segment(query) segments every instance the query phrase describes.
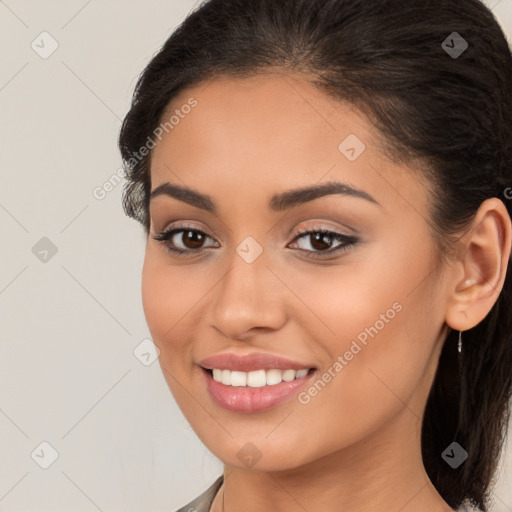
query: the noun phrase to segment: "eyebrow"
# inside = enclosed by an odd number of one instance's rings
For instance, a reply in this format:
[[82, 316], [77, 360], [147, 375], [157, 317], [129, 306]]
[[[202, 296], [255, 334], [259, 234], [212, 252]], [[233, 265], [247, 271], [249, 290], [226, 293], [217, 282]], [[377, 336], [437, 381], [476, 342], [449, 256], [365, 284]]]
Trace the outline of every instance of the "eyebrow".
[[[339, 182], [328, 182], [324, 184], [315, 185], [287, 191], [283, 193], [274, 194], [269, 202], [269, 208], [276, 212], [286, 210], [298, 205], [305, 203], [324, 196], [336, 194], [364, 199], [377, 205], [382, 206], [378, 201], [365, 191], [356, 188], [348, 184]], [[166, 195], [186, 203], [214, 214], [218, 213], [217, 206], [210, 196], [198, 192], [190, 188], [173, 184], [167, 182], [160, 185], [153, 190], [150, 195], [150, 200], [161, 195]]]

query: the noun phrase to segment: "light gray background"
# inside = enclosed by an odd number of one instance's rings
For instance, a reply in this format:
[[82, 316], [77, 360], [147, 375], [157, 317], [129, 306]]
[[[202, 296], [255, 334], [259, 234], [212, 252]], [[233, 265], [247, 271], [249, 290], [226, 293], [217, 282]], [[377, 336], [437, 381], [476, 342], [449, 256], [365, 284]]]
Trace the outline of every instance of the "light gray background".
[[[140, 295], [140, 279], [144, 250], [143, 228], [122, 213], [120, 184], [99, 201], [92, 192], [116, 175], [121, 164], [116, 141], [122, 117], [126, 113], [137, 76], [170, 33], [195, 5], [195, 0], [108, 1], [0, 0], [0, 137], [1, 161], [0, 214], [1, 237], [0, 268], [0, 512], [174, 511], [204, 490], [223, 471], [220, 462], [202, 445], [179, 411], [168, 389], [157, 361], [146, 367], [148, 356], [135, 357], [134, 350], [150, 335], [145, 322]], [[512, 456], [509, 442], [495, 492], [496, 512], [512, 511]], [[489, 4], [512, 41], [512, 0], [489, 0]], [[40, 53], [51, 49], [51, 41], [40, 33], [47, 31], [59, 46], [46, 60], [31, 47], [32, 41]], [[46, 469], [39, 467], [52, 461], [47, 441], [58, 453], [58, 459]], [[57, 249], [56, 255], [44, 254], [46, 236]]]

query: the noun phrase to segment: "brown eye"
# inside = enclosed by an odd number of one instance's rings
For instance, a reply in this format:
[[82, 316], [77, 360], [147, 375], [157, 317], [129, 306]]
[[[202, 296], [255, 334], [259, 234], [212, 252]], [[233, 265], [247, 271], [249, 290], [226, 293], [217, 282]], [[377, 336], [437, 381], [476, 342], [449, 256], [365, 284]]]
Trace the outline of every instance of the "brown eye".
[[201, 246], [204, 242], [205, 238], [204, 234], [198, 231], [194, 230], [182, 230], [182, 234], [181, 239], [182, 243], [188, 248], [192, 249], [196, 249], [201, 248]]
[[330, 249], [330, 245], [333, 243], [332, 236], [328, 234], [324, 233], [315, 233], [308, 235], [310, 237], [311, 245], [315, 250], [323, 251], [321, 250]]
[[[359, 240], [355, 237], [323, 229], [315, 229], [317, 230], [303, 231], [299, 231], [294, 243], [299, 246], [299, 250], [309, 253], [313, 257], [319, 257], [331, 255], [335, 253], [344, 251], [355, 245]], [[301, 247], [300, 246], [299, 241], [308, 242]], [[334, 242], [338, 242], [337, 245], [333, 246]]]
[[[323, 229], [318, 229], [299, 233], [294, 240], [294, 243], [299, 246], [299, 250], [308, 253], [312, 258], [327, 256], [344, 251], [357, 244], [358, 240], [356, 237], [343, 234]], [[187, 254], [192, 255], [201, 253], [208, 247], [218, 247], [218, 245], [203, 246], [207, 239], [213, 240], [210, 236], [200, 230], [185, 226], [176, 226], [165, 231], [153, 237], [155, 240], [163, 243], [168, 251], [177, 254]], [[301, 247], [296, 241], [304, 241], [309, 242], [309, 247]]]
[[207, 239], [212, 239], [207, 234], [197, 229], [185, 226], [176, 226], [153, 237], [157, 241], [162, 242], [170, 252], [181, 254], [189, 252], [190, 254], [202, 252], [204, 249], [203, 245]]

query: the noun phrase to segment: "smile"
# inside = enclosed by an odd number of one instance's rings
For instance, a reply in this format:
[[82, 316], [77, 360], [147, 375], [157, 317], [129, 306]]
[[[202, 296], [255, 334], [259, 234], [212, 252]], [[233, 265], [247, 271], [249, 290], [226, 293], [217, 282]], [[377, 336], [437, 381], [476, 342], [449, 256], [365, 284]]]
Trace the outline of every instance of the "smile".
[[309, 370], [305, 369], [296, 370], [292, 369], [283, 370], [275, 369], [264, 370], [264, 369], [248, 372], [214, 368], [212, 371], [214, 380], [228, 386], [243, 387], [251, 387], [256, 388], [266, 386], [279, 384], [283, 381], [288, 382], [301, 378], [307, 375]]
[[222, 369], [209, 369], [201, 368], [209, 395], [214, 403], [231, 412], [246, 413], [255, 413], [275, 408], [293, 397], [312, 381], [318, 372], [315, 368], [298, 370], [288, 369], [284, 370], [272, 369], [246, 372]]

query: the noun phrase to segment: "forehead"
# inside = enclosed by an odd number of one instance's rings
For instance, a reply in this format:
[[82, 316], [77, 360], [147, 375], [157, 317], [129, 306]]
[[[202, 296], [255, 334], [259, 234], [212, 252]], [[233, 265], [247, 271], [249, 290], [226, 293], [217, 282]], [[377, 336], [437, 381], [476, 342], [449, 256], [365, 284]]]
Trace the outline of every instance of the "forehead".
[[[335, 158], [339, 157], [338, 144], [350, 133], [357, 132], [358, 136], [368, 146], [374, 144], [370, 139], [371, 126], [348, 104], [335, 102], [306, 81], [295, 76], [278, 73], [264, 73], [242, 79], [218, 78], [182, 91], [170, 104], [162, 117], [162, 125], [173, 118], [171, 124], [153, 153], [152, 164], [172, 156], [176, 163], [184, 157], [190, 162], [195, 161], [195, 168], [204, 166], [203, 158], [208, 157], [211, 165], [214, 158], [226, 164], [230, 161], [246, 161], [245, 167], [251, 167], [251, 159], [258, 158], [261, 173], [261, 160], [265, 158], [268, 164], [278, 163], [280, 154], [286, 162], [298, 160], [311, 165], [317, 155], [317, 162], [326, 159], [319, 156]], [[186, 106], [193, 100], [196, 104], [192, 109]], [[157, 172], [160, 167], [155, 165], [153, 170]]]
[[[393, 173], [394, 187], [412, 187], [410, 170], [395, 164], [382, 154], [379, 134], [373, 125], [351, 104], [330, 98], [300, 76], [280, 73], [263, 73], [245, 78], [217, 78], [186, 89], [173, 99], [162, 117], [163, 124], [174, 116], [173, 127], [165, 131], [153, 151], [151, 166], [152, 189], [168, 181], [179, 182], [202, 189], [217, 188], [221, 182], [225, 192], [240, 193], [242, 187], [255, 193], [271, 188], [275, 191], [319, 182], [323, 177], [352, 183], [357, 186], [373, 189], [377, 195], [384, 193], [382, 171]], [[349, 159], [343, 151], [348, 144], [361, 154], [354, 160]], [[411, 201], [419, 201], [423, 191], [408, 191]], [[412, 180], [418, 184], [418, 172]]]

